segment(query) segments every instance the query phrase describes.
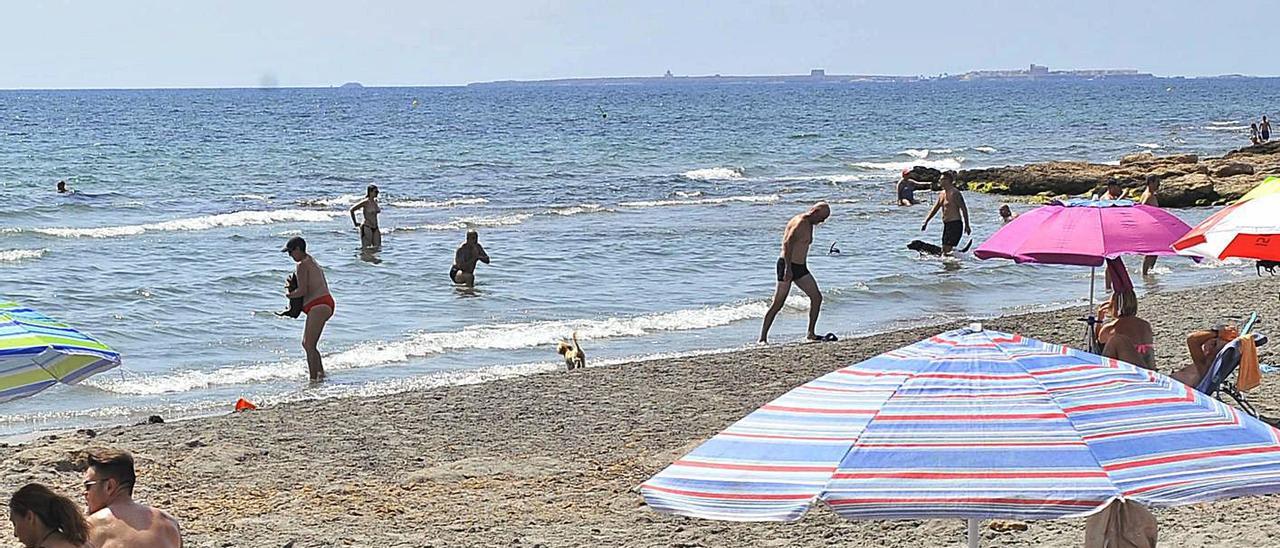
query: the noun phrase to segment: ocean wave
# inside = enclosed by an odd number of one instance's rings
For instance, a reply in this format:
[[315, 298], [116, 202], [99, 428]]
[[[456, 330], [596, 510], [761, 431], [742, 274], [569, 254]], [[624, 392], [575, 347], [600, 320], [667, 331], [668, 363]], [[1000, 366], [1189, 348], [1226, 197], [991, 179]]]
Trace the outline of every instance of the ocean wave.
[[710, 205], [730, 203], [771, 203], [779, 201], [781, 197], [777, 194], [770, 195], [751, 195], [711, 198], [679, 199], [621, 202], [618, 206], [635, 208], [698, 205]]
[[961, 169], [964, 157], [955, 157], [933, 160], [924, 160], [901, 162], [861, 162], [851, 163], [852, 166], [871, 170], [894, 171], [899, 171], [917, 166], [932, 168], [942, 170], [956, 170]]
[[734, 167], [715, 167], [687, 171], [681, 174], [682, 177], [693, 180], [707, 181], [712, 180], [725, 180], [742, 179], [746, 173], [742, 168]]
[[800, 133], [794, 133], [787, 136], [787, 138], [792, 139], [808, 139], [817, 138], [821, 136], [819, 133], [807, 132]]
[[705, 194], [701, 191], [687, 191], [677, 190], [672, 194], [678, 197], [685, 198], [691, 198], [703, 196]]
[[463, 205], [477, 205], [489, 203], [487, 199], [480, 197], [471, 197], [469, 198], [457, 198], [440, 201], [410, 200], [398, 201], [391, 202], [389, 205], [397, 207], [408, 208], [445, 208]]
[[257, 194], [238, 194], [232, 196], [232, 199], [243, 200], [266, 201], [270, 200], [269, 196]]
[[545, 212], [548, 214], [564, 216], [569, 216], [587, 213], [608, 212], [613, 211], [599, 204], [584, 204], [564, 206], [553, 206]]
[[[596, 320], [558, 320], [469, 326], [458, 331], [417, 333], [399, 341], [365, 343], [324, 357], [326, 371], [336, 371], [384, 366], [448, 352], [474, 350], [513, 350], [549, 346], [576, 331], [581, 341], [624, 337], [637, 337], [659, 332], [695, 330], [717, 327], [744, 320], [762, 317], [768, 308], [768, 302], [761, 300], [744, 303], [721, 305], [628, 317], [615, 317]], [[306, 369], [304, 360], [289, 360], [280, 362], [220, 368], [208, 371], [188, 370], [156, 375], [121, 377], [96, 377], [84, 383], [117, 394], [150, 395], [186, 392], [215, 386], [256, 384], [276, 380], [305, 378]], [[788, 308], [805, 311], [808, 299], [793, 295], [787, 302]]]
[[1250, 129], [1250, 126], [1240, 125], [1211, 125], [1202, 127], [1202, 129], [1214, 131], [1239, 131], [1246, 130]]
[[1149, 149], [1157, 149], [1162, 148], [1162, 145], [1155, 143], [1136, 143], [1135, 145], [1142, 148]]
[[296, 201], [300, 205], [310, 207], [323, 207], [346, 206], [352, 205], [364, 198], [366, 194], [345, 194], [334, 197], [300, 200]]
[[88, 228], [36, 228], [29, 231], [57, 237], [74, 237], [105, 238], [140, 235], [147, 232], [160, 231], [195, 231], [226, 227], [269, 224], [283, 222], [327, 222], [339, 215], [338, 213], [303, 210], [273, 210], [271, 211], [246, 211], [173, 220], [147, 224]]
[[780, 177], [778, 180], [783, 181], [825, 181], [835, 183], [844, 183], [857, 182], [865, 180], [863, 176], [850, 174], [838, 174], [834, 175], [813, 175]]
[[1236, 119], [1231, 120], [1219, 120], [1207, 122], [1211, 125], [1221, 126], [1226, 125], [1235, 125], [1240, 123], [1240, 120]]
[[41, 258], [47, 251], [47, 249], [36, 249], [32, 250], [24, 249], [16, 249], [12, 250], [0, 250], [0, 262], [14, 262]]
[[925, 159], [931, 154], [949, 154], [953, 152], [953, 149], [948, 148], [944, 149], [907, 149], [899, 152], [901, 153], [918, 159]]
[[973, 150], [984, 153], [989, 154], [994, 153], [998, 150], [996, 148], [988, 146], [979, 146], [977, 147], [973, 147]]
[[520, 213], [495, 217], [468, 217], [458, 218], [448, 222], [398, 227], [383, 228], [381, 233], [386, 234], [395, 232], [416, 231], [429, 231], [462, 230], [473, 228], [488, 228], [519, 225], [532, 218], [533, 214]]

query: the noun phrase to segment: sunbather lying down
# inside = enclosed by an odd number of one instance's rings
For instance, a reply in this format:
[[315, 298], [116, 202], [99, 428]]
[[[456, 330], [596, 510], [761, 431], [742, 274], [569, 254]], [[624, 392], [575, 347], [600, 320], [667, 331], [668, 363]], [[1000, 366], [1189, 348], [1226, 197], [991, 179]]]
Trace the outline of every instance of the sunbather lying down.
[[1154, 339], [1152, 329], [1148, 322], [1137, 317], [1137, 299], [1133, 289], [1116, 292], [1111, 299], [1111, 311], [1113, 318], [1102, 325], [1098, 333], [1098, 340], [1103, 346], [1103, 355], [1149, 369], [1155, 369], [1154, 354]]
[[1170, 377], [1192, 387], [1196, 387], [1208, 372], [1219, 352], [1228, 344], [1238, 336], [1238, 329], [1234, 326], [1226, 325], [1214, 329], [1195, 331], [1188, 335], [1187, 344], [1192, 363], [1172, 373]]

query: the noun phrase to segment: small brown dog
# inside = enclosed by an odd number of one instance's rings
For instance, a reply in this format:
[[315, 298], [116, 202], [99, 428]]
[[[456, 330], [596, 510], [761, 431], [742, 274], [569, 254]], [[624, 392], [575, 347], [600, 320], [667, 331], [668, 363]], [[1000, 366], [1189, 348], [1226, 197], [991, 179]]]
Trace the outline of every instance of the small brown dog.
[[569, 370], [585, 367], [585, 353], [579, 345], [575, 330], [572, 336], [572, 343], [563, 340], [558, 343], [558, 353], [562, 355], [566, 365]]

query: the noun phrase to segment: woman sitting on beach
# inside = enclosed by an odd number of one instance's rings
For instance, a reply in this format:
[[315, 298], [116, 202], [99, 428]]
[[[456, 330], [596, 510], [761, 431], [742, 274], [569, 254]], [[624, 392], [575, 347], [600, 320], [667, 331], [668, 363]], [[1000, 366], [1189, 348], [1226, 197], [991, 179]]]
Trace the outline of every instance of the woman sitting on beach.
[[68, 498], [58, 494], [43, 485], [32, 483], [21, 488], [13, 494], [9, 502], [10, 518], [14, 528], [14, 534], [22, 545], [28, 548], [92, 548], [92, 544], [88, 543], [89, 524], [77, 505]]
[[1122, 291], [1117, 291], [1111, 298], [1113, 319], [1106, 322], [1099, 331], [1098, 336], [1099, 343], [1103, 345], [1103, 355], [1145, 368], [1154, 370], [1154, 338], [1151, 326], [1148, 322], [1137, 317], [1137, 297], [1132, 289]]

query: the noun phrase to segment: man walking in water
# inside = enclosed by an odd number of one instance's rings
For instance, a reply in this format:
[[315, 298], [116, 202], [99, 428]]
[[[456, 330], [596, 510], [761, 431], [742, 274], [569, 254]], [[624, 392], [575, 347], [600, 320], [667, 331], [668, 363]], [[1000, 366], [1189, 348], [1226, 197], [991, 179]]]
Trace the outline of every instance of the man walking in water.
[[322, 380], [325, 376], [321, 355], [318, 349], [318, 343], [326, 323], [333, 316], [336, 306], [335, 301], [331, 295], [321, 266], [307, 253], [305, 240], [300, 237], [292, 237], [283, 249], [296, 263], [295, 275], [298, 284], [296, 289], [290, 292], [286, 286], [286, 296], [290, 298], [303, 297], [302, 311], [306, 316], [302, 341], [308, 365], [310, 381], [315, 382]]
[[[1142, 204], [1154, 207], [1159, 207], [1157, 194], [1160, 186], [1160, 178], [1155, 175], [1148, 175], [1146, 179], [1146, 189], [1142, 194], [1139, 201]], [[1142, 276], [1149, 275], [1157, 260], [1157, 256], [1153, 255], [1149, 255], [1144, 257], [1142, 268]]]
[[788, 222], [783, 234], [781, 254], [777, 262], [776, 271], [777, 284], [771, 305], [764, 318], [759, 343], [767, 343], [767, 336], [775, 317], [783, 306], [793, 283], [801, 289], [810, 299], [809, 319], [807, 335], [808, 340], [823, 340], [815, 332], [816, 322], [819, 316], [822, 300], [822, 296], [816, 281], [806, 266], [807, 255], [813, 239], [813, 228], [827, 219], [831, 213], [829, 205], [825, 202], [818, 202], [806, 212], [792, 217]]
[[460, 245], [455, 254], [455, 260], [450, 271], [450, 278], [454, 283], [468, 287], [475, 287], [475, 269], [478, 262], [490, 263], [490, 259], [484, 249], [478, 242], [478, 232], [472, 229], [467, 231], [465, 241]]
[[103, 447], [88, 450], [88, 466], [84, 473], [83, 485], [89, 514], [90, 534], [90, 545], [102, 548], [178, 548], [183, 546], [178, 521], [166, 512], [135, 502], [132, 498], [136, 478], [133, 456], [127, 452]]
[[971, 228], [969, 222], [969, 214], [963, 196], [955, 185], [956, 171], [948, 170], [941, 175], [940, 182], [942, 188], [934, 205], [931, 209], [920, 230], [925, 231], [932, 218], [941, 210], [944, 229], [942, 237], [942, 251], [944, 255], [950, 255], [954, 247], [959, 244], [962, 234], [971, 234]]

